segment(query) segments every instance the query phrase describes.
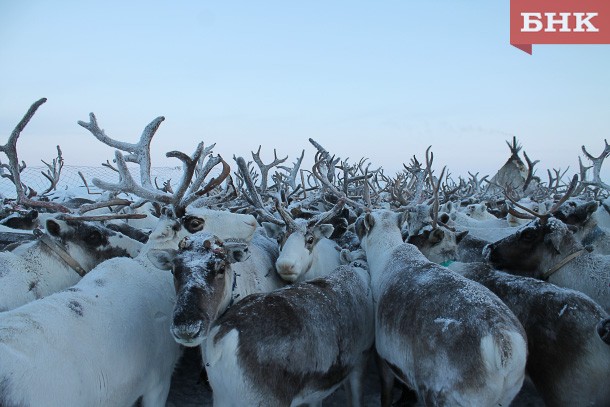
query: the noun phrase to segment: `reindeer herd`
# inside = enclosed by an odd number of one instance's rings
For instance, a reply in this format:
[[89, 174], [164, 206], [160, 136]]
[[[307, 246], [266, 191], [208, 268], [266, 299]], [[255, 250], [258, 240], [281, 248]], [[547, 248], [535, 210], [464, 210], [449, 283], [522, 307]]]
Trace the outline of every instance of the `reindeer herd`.
[[[363, 380], [375, 360], [380, 386], [380, 405], [394, 405], [397, 385], [403, 391], [401, 403], [437, 406], [509, 406], [528, 377], [547, 406], [610, 406], [610, 187], [600, 179], [601, 164], [610, 153], [609, 144], [598, 158], [582, 150], [593, 166], [580, 165], [579, 174], [564, 182], [566, 171], [548, 171], [548, 182], [536, 176], [535, 164], [514, 140], [509, 145], [511, 157], [491, 179], [469, 173], [469, 180], [433, 170], [434, 157], [428, 148], [421, 163], [415, 156], [393, 177], [363, 159], [353, 164], [332, 154], [311, 138], [316, 160], [310, 171], [301, 167], [305, 150], [290, 167], [275, 153], [270, 164], [262, 163], [260, 146], [251, 161], [234, 156], [235, 168], [201, 142], [191, 155], [176, 151], [166, 153], [182, 162], [183, 177], [176, 185], [151, 179], [150, 144], [164, 117], [151, 121], [136, 144], [119, 141], [107, 136], [94, 115], [79, 124], [101, 142], [116, 149], [114, 162], [105, 164], [117, 172], [118, 182], [90, 180], [103, 194], [63, 200], [55, 194], [63, 163], [60, 149], [46, 176], [52, 185], [40, 195], [21, 181], [16, 141], [45, 99], [35, 102], [1, 148], [9, 163], [0, 165], [1, 175], [15, 184], [16, 200], [4, 199], [0, 235], [0, 406], [165, 406], [174, 369], [186, 347], [200, 347], [201, 365], [209, 380], [215, 406], [318, 406], [341, 385], [351, 406], [363, 406]], [[139, 181], [130, 173], [128, 162], [139, 169]]]

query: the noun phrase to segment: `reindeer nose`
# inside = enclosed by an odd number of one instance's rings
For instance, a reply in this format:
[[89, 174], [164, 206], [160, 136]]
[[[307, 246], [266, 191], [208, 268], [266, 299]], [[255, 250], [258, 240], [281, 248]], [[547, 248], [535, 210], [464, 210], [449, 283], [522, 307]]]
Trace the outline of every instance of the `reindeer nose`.
[[280, 261], [276, 263], [276, 267], [277, 271], [283, 279], [290, 282], [294, 282], [297, 278], [296, 265], [294, 262], [284, 262]]
[[183, 343], [187, 343], [191, 342], [198, 337], [202, 330], [202, 321], [197, 321], [197, 322], [185, 324], [176, 325], [172, 325], [171, 332], [174, 337], [178, 342]]
[[285, 273], [294, 273], [295, 271], [295, 266], [296, 266], [294, 262], [277, 262], [276, 266], [278, 271], [280, 274]]

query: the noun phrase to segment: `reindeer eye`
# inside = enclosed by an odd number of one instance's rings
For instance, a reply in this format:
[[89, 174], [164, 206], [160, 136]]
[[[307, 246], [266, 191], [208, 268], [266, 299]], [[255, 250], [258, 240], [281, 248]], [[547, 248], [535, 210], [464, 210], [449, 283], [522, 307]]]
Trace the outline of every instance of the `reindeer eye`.
[[526, 229], [522, 231], [520, 235], [520, 238], [525, 241], [531, 241], [535, 240], [536, 236], [536, 234], [535, 230], [531, 229]]
[[102, 235], [97, 231], [92, 231], [85, 239], [85, 241], [90, 245], [97, 245], [101, 243], [102, 239]]
[[306, 239], [306, 243], [308, 244], [312, 244], [314, 241], [314, 237], [312, 236], [308, 236]]
[[185, 227], [189, 232], [194, 233], [203, 229], [205, 223], [203, 219], [195, 217], [189, 217], [185, 222]]

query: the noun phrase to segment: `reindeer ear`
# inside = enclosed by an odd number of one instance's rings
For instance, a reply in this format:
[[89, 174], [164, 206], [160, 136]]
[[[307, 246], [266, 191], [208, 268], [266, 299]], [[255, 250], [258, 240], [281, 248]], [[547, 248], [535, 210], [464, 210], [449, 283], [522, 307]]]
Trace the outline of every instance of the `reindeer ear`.
[[46, 222], [45, 228], [49, 234], [56, 237], [60, 236], [63, 222], [53, 219], [48, 219]]
[[561, 250], [563, 238], [564, 238], [563, 234], [556, 230], [553, 230], [545, 236], [545, 241], [546, 241], [551, 244], [556, 251], [557, 253], [561, 254], [562, 252]]
[[433, 244], [439, 243], [444, 237], [444, 232], [443, 230], [439, 228], [434, 228], [430, 233], [428, 237], [429, 242]]
[[224, 247], [226, 251], [227, 255], [227, 259], [230, 263], [234, 263], [241, 262], [247, 260], [250, 256], [248, 245], [246, 243], [238, 242], [225, 242]]
[[282, 236], [284, 231], [283, 227], [270, 222], [262, 222], [262, 225], [264, 229], [266, 234], [269, 238], [279, 240]]
[[363, 217], [359, 217], [356, 222], [355, 229], [356, 229], [356, 233], [360, 240], [370, 231], [374, 224], [374, 218], [370, 213], [366, 213]]
[[597, 210], [599, 206], [597, 202], [595, 201], [588, 203], [586, 208], [588, 213], [591, 214], [592, 214]]
[[456, 244], [459, 244], [464, 237], [468, 234], [468, 231], [464, 231], [456, 234]]
[[162, 270], [168, 270], [172, 269], [174, 260], [178, 251], [174, 249], [151, 249], [147, 254], [148, 258], [154, 266]]
[[371, 213], [366, 213], [364, 218], [365, 226], [368, 232], [369, 231], [374, 227], [375, 222], [374, 218]]
[[316, 226], [313, 231], [314, 232], [314, 236], [318, 238], [324, 237], [326, 238], [330, 238], [334, 230], [334, 226], [330, 224], [323, 224]]

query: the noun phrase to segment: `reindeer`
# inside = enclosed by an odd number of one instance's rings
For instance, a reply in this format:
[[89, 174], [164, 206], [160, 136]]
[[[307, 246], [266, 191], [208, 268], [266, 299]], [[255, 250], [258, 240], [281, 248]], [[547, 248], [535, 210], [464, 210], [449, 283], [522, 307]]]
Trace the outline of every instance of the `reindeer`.
[[169, 333], [175, 297], [171, 274], [157, 269], [148, 260], [148, 253], [161, 248], [176, 247], [179, 235], [179, 223], [164, 216], [161, 220], [160, 227], [152, 232], [148, 242], [136, 258], [114, 258], [98, 265], [71, 288], [0, 314], [0, 406], [36, 405], [79, 406], [130, 406], [140, 400], [143, 407], [164, 406], [169, 391], [172, 373], [181, 353], [180, 348]]
[[282, 279], [292, 283], [315, 278], [323, 275], [340, 264], [339, 257], [339, 249], [336, 243], [330, 238], [334, 230], [333, 225], [329, 224], [332, 218], [338, 215], [343, 207], [345, 200], [339, 200], [335, 206], [327, 212], [321, 213], [307, 220], [301, 219], [293, 219], [290, 214], [277, 203], [277, 209], [286, 225], [286, 232], [283, 236], [280, 228], [270, 223], [263, 224], [269, 236], [276, 239], [281, 238], [280, 254], [276, 262], [276, 269]]
[[[197, 332], [196, 336], [189, 338], [188, 344], [201, 343], [205, 354], [207, 372], [214, 394], [214, 406], [240, 406], [244, 404], [274, 406], [295, 406], [305, 403], [316, 404], [331, 393], [343, 382], [348, 382], [353, 405], [362, 406], [361, 382], [369, 350], [373, 343], [373, 307], [366, 264], [361, 261], [326, 271], [327, 277], [311, 280], [270, 292], [249, 295], [222, 313], [230, 301], [235, 272], [231, 270], [248, 256], [245, 245], [219, 241], [216, 237], [203, 233], [198, 233], [187, 240], [173, 259], [173, 267], [178, 289], [179, 305], [181, 297], [190, 291], [193, 305], [190, 312], [199, 314], [198, 318], [190, 321], [190, 332]], [[327, 317], [330, 312], [334, 318]]]
[[46, 221], [46, 233], [36, 230], [37, 240], [20, 245], [11, 252], [0, 252], [0, 311], [10, 310], [26, 303], [70, 287], [75, 284], [87, 273], [97, 265], [106, 260], [118, 256], [135, 257], [143, 245], [123, 235], [96, 224], [78, 220], [62, 220], [62, 214]]
[[[184, 256], [180, 256], [177, 250], [152, 251], [149, 256], [156, 266], [162, 269], [172, 269], [177, 296], [171, 331], [176, 341], [185, 346], [193, 347], [201, 345], [209, 328], [209, 324], [232, 303], [252, 293], [270, 291], [284, 285], [274, 270], [274, 264], [278, 254], [277, 244], [260, 232], [256, 233], [251, 243], [240, 241], [229, 241], [226, 246], [237, 254], [247, 253], [238, 265], [225, 269], [226, 263], [217, 274], [208, 274], [207, 262], [216, 262], [216, 257], [209, 261], [202, 253], [210, 255], [208, 248], [198, 246], [211, 244], [209, 239], [201, 241], [194, 237], [206, 232], [200, 232], [185, 238], [181, 241], [179, 249], [186, 252]], [[181, 272], [193, 268], [198, 272]]]
[[[578, 228], [574, 233], [575, 238], [580, 241], [583, 245], [590, 248], [595, 254], [610, 255], [610, 231], [599, 226], [597, 220], [599, 216], [595, 216], [599, 209], [598, 203], [594, 201], [590, 201], [581, 203], [574, 201], [566, 201], [553, 215], [566, 224]], [[607, 210], [601, 209], [605, 212]]]
[[485, 286], [498, 295], [520, 320], [527, 334], [528, 346], [528, 358], [526, 371], [547, 405], [568, 407], [577, 405], [598, 406], [606, 405], [610, 398], [610, 344], [605, 342], [603, 336], [606, 331], [604, 321], [609, 317], [602, 307], [585, 295], [577, 291], [556, 286], [533, 278], [517, 276], [494, 270], [490, 266], [483, 263], [470, 264], [460, 263], [452, 263], [449, 267], [464, 276]]
[[[575, 237], [571, 230], [561, 221], [551, 215], [566, 201], [576, 188], [579, 176], [575, 175], [567, 191], [557, 203], [546, 214], [539, 214], [532, 211], [527, 212], [535, 219], [520, 228], [517, 233], [489, 245], [485, 249], [485, 255], [487, 259], [494, 267], [512, 273], [545, 280], [556, 285], [581, 291], [597, 302], [609, 313], [610, 307], [610, 257], [589, 253]], [[526, 212], [528, 208], [522, 207]]]
[[395, 377], [415, 391], [426, 405], [477, 406], [508, 405], [518, 392], [523, 382], [527, 351], [525, 332], [516, 317], [493, 293], [479, 285], [427, 260], [414, 245], [403, 243], [400, 228], [403, 216], [386, 210], [376, 210], [358, 217], [356, 229], [369, 262], [376, 317], [375, 344], [382, 363], [382, 406], [390, 406], [392, 384]]

